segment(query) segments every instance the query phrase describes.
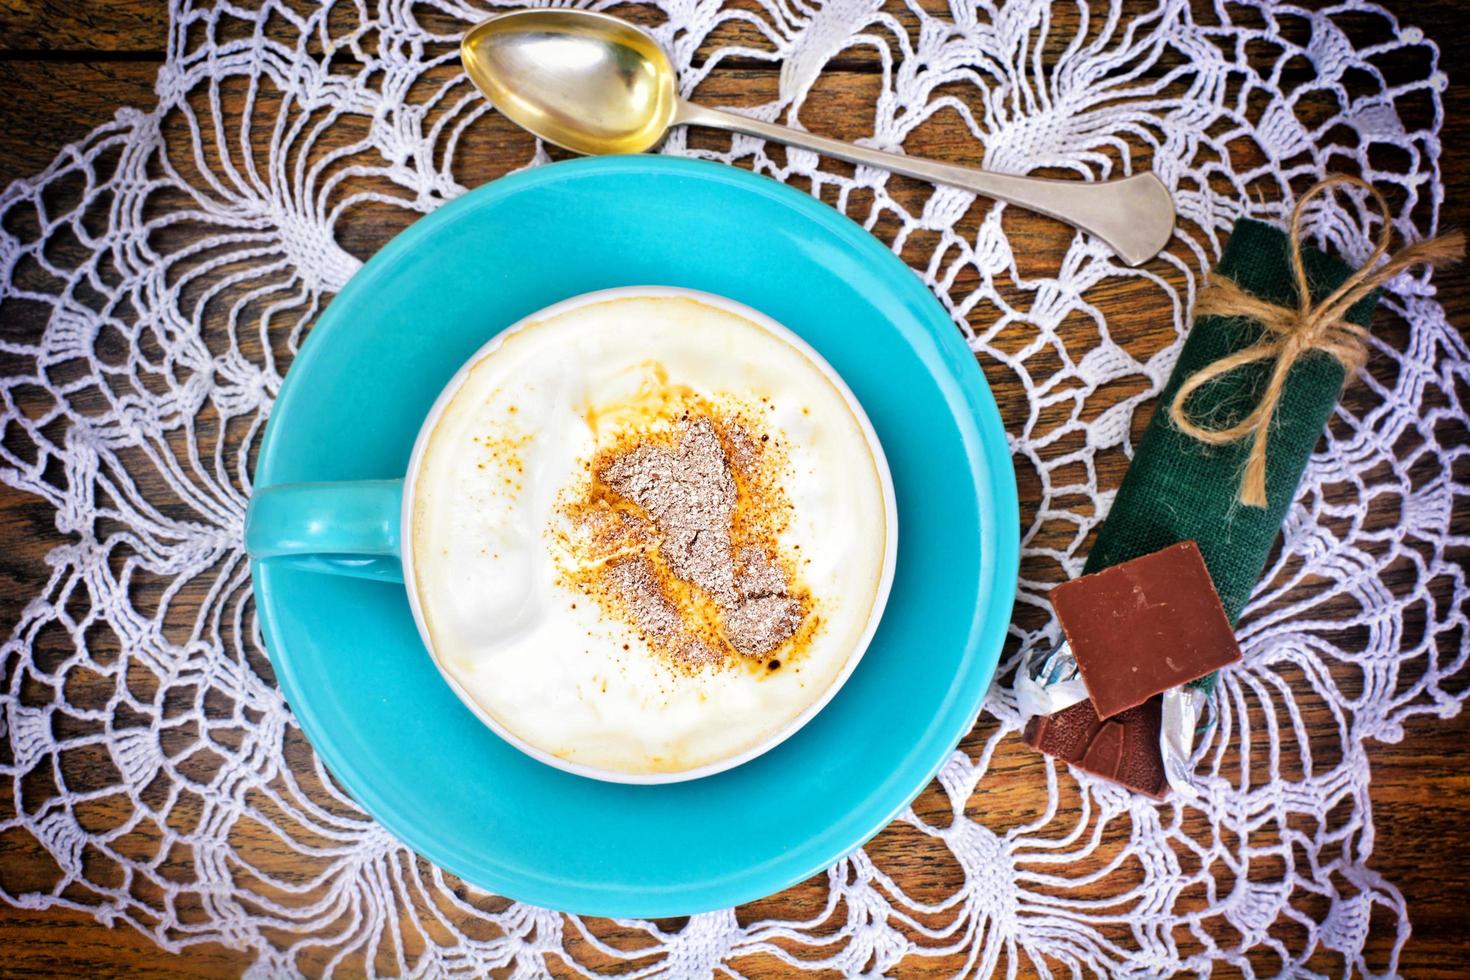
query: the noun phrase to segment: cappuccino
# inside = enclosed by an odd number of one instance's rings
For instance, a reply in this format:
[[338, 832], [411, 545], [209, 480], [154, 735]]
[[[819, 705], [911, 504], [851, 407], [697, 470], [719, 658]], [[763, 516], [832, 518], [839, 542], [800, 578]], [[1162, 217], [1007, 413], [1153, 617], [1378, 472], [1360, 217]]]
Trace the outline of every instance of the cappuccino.
[[772, 745], [817, 710], [846, 676], [872, 634], [891, 576], [895, 530], [886, 465], [865, 418], [830, 369], [795, 337], [757, 314], [713, 297], [652, 289], [567, 304], [508, 333], [478, 358], [446, 395], [409, 478], [413, 587], [429, 646], [444, 673], [489, 721], [535, 751], [613, 778], [712, 770]]

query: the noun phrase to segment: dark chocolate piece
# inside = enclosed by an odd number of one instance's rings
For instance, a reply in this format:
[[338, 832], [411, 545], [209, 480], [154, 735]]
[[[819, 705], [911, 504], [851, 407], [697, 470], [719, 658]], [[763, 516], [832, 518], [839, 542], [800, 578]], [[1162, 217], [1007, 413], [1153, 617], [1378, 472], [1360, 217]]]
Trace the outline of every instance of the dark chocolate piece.
[[1099, 718], [1090, 701], [1085, 700], [1051, 715], [1032, 717], [1025, 730], [1024, 740], [1035, 749], [1063, 760], [1081, 769], [1157, 799], [1164, 799], [1167, 787], [1159, 741], [1163, 698], [1157, 696], [1106, 720]]
[[1186, 541], [1057, 586], [1049, 595], [1097, 714], [1106, 718], [1147, 702], [1149, 698], [1242, 659], [1239, 646], [1196, 543]]

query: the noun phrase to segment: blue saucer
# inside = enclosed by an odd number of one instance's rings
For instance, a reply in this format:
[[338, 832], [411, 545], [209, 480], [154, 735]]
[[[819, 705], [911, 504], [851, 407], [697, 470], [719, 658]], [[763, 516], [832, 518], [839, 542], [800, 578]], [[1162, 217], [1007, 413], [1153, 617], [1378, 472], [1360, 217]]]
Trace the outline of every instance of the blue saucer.
[[255, 484], [402, 476], [421, 420], [449, 376], [491, 336], [524, 316], [568, 296], [616, 286], [662, 284], [720, 293], [768, 314], [809, 341], [847, 381], [870, 416], [890, 461], [898, 500], [900, 544], [894, 587], [878, 635], [851, 679], [822, 714], [777, 749], [726, 773], [678, 785], [634, 786], [600, 782], [553, 770], [501, 741], [458, 701], [423, 651], [401, 585], [312, 573], [265, 560], [252, 568], [265, 642], [284, 692], [307, 736], [338, 780], [387, 829], [432, 862], [489, 891], [562, 911], [621, 917], [675, 916], [730, 906], [771, 894], [825, 868], [876, 834], [931, 780], [977, 715], [1006, 634], [1018, 570], [1018, 503], [1007, 443], [992, 396], [958, 330], [920, 280], [876, 239], [830, 208], [774, 181], [722, 165], [669, 157], [639, 156], [580, 160], [541, 167], [488, 184], [418, 221], [371, 260], [322, 315], [288, 374], [270, 419], [255, 475]]

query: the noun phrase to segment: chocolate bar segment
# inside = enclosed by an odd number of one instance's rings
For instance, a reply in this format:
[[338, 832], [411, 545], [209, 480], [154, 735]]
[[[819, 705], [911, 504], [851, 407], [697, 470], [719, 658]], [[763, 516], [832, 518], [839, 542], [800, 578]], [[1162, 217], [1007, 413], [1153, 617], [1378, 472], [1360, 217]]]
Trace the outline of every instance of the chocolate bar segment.
[[1242, 659], [1239, 646], [1196, 543], [1186, 541], [1057, 586], [1049, 596], [1098, 716], [1106, 718], [1143, 704], [1158, 694]]
[[1051, 715], [1032, 717], [1025, 730], [1024, 740], [1035, 749], [1070, 763], [1081, 769], [1157, 799], [1163, 799], [1168, 789], [1159, 741], [1163, 698], [1156, 696], [1111, 718], [1101, 719], [1090, 702], [1085, 700]]

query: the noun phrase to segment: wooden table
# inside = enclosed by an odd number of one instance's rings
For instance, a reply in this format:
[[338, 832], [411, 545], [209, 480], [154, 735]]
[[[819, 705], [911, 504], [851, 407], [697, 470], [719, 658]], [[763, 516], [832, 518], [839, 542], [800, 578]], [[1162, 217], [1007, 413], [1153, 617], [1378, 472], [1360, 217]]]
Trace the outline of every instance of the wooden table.
[[[52, 0], [0, 0], [0, 184], [41, 171], [63, 145], [79, 138], [123, 106], [152, 107], [152, 85], [166, 45], [166, 15], [156, 4], [134, 0], [75, 5]], [[1377, 838], [1371, 866], [1403, 889], [1414, 930], [1399, 966], [1407, 976], [1458, 976], [1470, 969], [1470, 773], [1470, 712], [1450, 721], [1416, 720], [1401, 744], [1369, 746]], [[108, 929], [83, 913], [58, 910], [29, 911], [0, 906], [0, 975], [63, 974], [234, 975], [248, 965], [249, 955], [220, 946], [198, 946], [179, 956], [168, 954], [131, 929]], [[0, 629], [7, 633], [46, 577], [43, 556], [56, 540], [48, 505], [0, 486]], [[813, 130], [850, 139], [864, 134], [862, 110], [878, 89], [872, 59], [845, 56], [824, 78], [822, 98], [810, 101], [801, 118]], [[1470, 120], [1463, 83], [1444, 96], [1449, 115], [1444, 127], [1447, 226], [1470, 227]], [[1390, 9], [1446, 46], [1443, 67], [1455, 81], [1470, 67], [1462, 37], [1463, 12], [1457, 0], [1383, 0]], [[462, 181], [473, 186], [497, 176], [529, 154], [530, 140], [501, 121], [488, 139], [465, 151]], [[699, 93], [712, 103], [736, 105], [766, 102], [775, 94], [775, 70], [755, 63], [721, 70]], [[1006, 754], [1007, 790], [988, 798], [986, 806], [1029, 813], [1044, 796], [1035, 757], [1017, 749]], [[1065, 238], [1055, 223], [1010, 213], [1006, 224], [1025, 261], [1054, 266]], [[873, 846], [887, 867], [932, 880], [937, 892], [947, 893], [955, 885], [910, 848], [900, 829], [882, 834]], [[0, 881], [12, 887], [45, 876], [46, 854], [25, 841], [0, 839]], [[1115, 335], [1163, 339], [1158, 316], [1135, 310], [1121, 289], [1099, 303]], [[909, 143], [908, 150], [960, 162], [978, 163], [978, 149], [957, 132], [936, 132]], [[368, 220], [344, 228], [352, 252], [368, 255], [402, 226]], [[1452, 323], [1470, 321], [1470, 281], [1453, 273], [1437, 280]], [[760, 904], [789, 915], [820, 900], [821, 882], [813, 880]], [[1015, 381], [996, 372], [990, 377], [1003, 411], [1026, 397]], [[1370, 962], [1379, 961], [1394, 937], [1376, 923], [1369, 940]], [[1462, 534], [1470, 531], [1470, 506], [1461, 498], [1453, 517]], [[1100, 473], [1103, 483], [1117, 484], [1124, 460], [1114, 458]], [[750, 973], [780, 973], [779, 962], [743, 962]], [[1337, 728], [1322, 708], [1307, 720], [1329, 733]], [[945, 801], [932, 789], [920, 797], [919, 808]], [[924, 188], [904, 185], [899, 192], [918, 200]], [[1340, 974], [1341, 967], [1324, 958], [1322, 969]], [[965, 743], [978, 747], [986, 725]], [[0, 333], [17, 327], [0, 322]]]

